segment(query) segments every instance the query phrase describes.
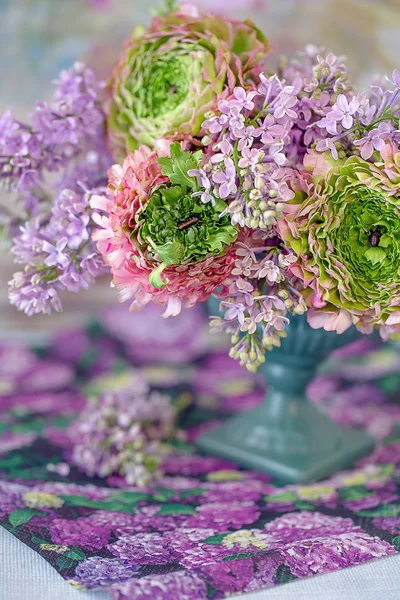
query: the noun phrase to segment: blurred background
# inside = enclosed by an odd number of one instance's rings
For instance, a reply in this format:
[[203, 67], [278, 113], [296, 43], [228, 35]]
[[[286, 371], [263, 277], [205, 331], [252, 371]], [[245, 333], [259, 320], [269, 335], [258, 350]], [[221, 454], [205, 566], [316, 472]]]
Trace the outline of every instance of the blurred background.
[[[68, 68], [75, 60], [82, 60], [92, 67], [100, 77], [106, 77], [124, 40], [134, 25], [149, 22], [152, 13], [160, 4], [159, 0], [0, 0], [0, 113], [10, 107], [17, 118], [26, 119], [35, 100], [51, 97], [52, 89], [51, 82], [61, 69]], [[337, 54], [347, 56], [351, 70], [357, 83], [367, 86], [376, 73], [389, 73], [400, 64], [400, 0], [192, 0], [204, 9], [227, 13], [240, 18], [250, 16], [270, 38], [275, 56], [282, 53], [293, 55], [307, 44], [323, 46]], [[63, 314], [51, 319], [44, 317], [26, 318], [7, 305], [7, 282], [14, 269], [6, 246], [1, 246], [0, 251], [0, 331], [23, 335], [42, 332], [82, 320], [116, 298], [107, 283], [91, 291], [77, 295], [70, 294]]]

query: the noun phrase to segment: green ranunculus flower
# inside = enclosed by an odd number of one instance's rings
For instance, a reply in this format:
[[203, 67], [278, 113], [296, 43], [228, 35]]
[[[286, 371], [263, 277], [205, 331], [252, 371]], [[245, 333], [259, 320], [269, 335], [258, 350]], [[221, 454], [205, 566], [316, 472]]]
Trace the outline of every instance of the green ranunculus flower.
[[232, 20], [211, 15], [201, 17], [194, 6], [185, 11], [182, 6], [181, 12], [155, 18], [149, 29], [135, 28], [117, 64], [108, 87], [108, 96], [104, 107], [108, 116], [108, 135], [112, 146], [117, 154], [124, 155], [143, 144], [153, 147], [157, 139], [168, 137], [179, 139], [199, 135], [206, 113], [216, 106], [218, 96], [233, 91], [234, 85], [248, 85], [255, 81], [269, 48], [267, 40], [252, 22]]
[[310, 313], [310, 324], [340, 331], [354, 323], [367, 332], [372, 326], [386, 327], [390, 331], [400, 328], [400, 186], [391, 175], [385, 162], [370, 163], [353, 156], [343, 164], [339, 163], [311, 185], [308, 198], [300, 195], [288, 205], [285, 219], [280, 226], [282, 235], [287, 245], [292, 248], [298, 258], [293, 270], [304, 282], [312, 309]]
[[167, 282], [161, 279], [161, 275], [166, 267], [193, 264], [212, 256], [219, 256], [225, 254], [230, 245], [237, 239], [238, 231], [231, 223], [230, 215], [220, 216], [228, 206], [221, 198], [204, 204], [201, 200], [201, 195], [196, 178], [191, 176], [186, 172], [198, 167], [202, 152], [192, 153], [181, 151], [179, 143], [171, 145], [171, 158], [158, 158], [163, 168], [163, 174], [169, 177], [169, 182], [156, 188], [136, 217], [137, 225], [131, 235], [131, 241], [140, 251], [149, 263], [156, 265], [149, 278], [149, 282], [156, 288], [163, 288]]

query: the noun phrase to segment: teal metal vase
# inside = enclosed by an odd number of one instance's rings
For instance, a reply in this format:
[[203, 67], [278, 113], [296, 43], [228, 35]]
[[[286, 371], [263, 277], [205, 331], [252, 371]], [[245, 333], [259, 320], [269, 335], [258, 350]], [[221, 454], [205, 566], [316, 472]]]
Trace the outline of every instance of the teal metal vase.
[[315, 376], [321, 364], [331, 352], [358, 339], [360, 335], [354, 327], [341, 335], [321, 329], [314, 330], [307, 323], [306, 317], [293, 317], [287, 329], [288, 336], [282, 342], [281, 347], [268, 353], [261, 371], [268, 383], [268, 392], [265, 400], [256, 408], [230, 419], [220, 427], [201, 436], [196, 444], [201, 451], [234, 461], [244, 467], [265, 472], [286, 482], [308, 482], [326, 477], [337, 470], [346, 468], [374, 448], [374, 440], [365, 432], [341, 426], [322, 413], [307, 399], [306, 388]]

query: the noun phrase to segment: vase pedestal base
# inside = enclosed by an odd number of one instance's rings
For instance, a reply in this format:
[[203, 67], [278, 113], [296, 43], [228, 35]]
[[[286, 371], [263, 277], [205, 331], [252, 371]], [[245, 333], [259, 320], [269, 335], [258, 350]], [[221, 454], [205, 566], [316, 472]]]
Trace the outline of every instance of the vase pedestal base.
[[301, 401], [297, 398], [291, 402], [286, 398], [283, 404], [276, 394], [272, 394], [259, 407], [230, 419], [221, 426], [201, 436], [197, 442], [197, 446], [201, 451], [231, 460], [244, 467], [264, 472], [286, 482], [293, 483], [309, 482], [324, 478], [336, 471], [350, 467], [354, 462], [374, 449], [374, 441], [369, 435], [361, 431], [340, 426], [305, 399]]

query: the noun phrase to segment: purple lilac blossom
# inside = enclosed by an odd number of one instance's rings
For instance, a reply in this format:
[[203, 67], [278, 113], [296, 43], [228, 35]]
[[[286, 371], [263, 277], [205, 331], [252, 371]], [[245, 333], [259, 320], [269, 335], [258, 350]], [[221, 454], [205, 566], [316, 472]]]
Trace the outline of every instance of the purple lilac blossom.
[[232, 551], [217, 545], [213, 545], [194, 543], [184, 543], [181, 539], [181, 545], [176, 547], [179, 552], [179, 563], [186, 568], [191, 570], [209, 564], [219, 563], [223, 558], [232, 554]]
[[199, 488], [199, 480], [194, 477], [175, 476], [171, 476], [163, 474], [158, 481], [158, 486], [161, 488], [171, 489], [177, 491], [182, 491]]
[[267, 555], [259, 555], [253, 558], [253, 562], [255, 567], [255, 571], [254, 576], [250, 582], [243, 591], [249, 592], [258, 590], [262, 588], [269, 587], [277, 584], [276, 571], [277, 567], [284, 563], [282, 557], [279, 553], [280, 552]]
[[205, 582], [196, 574], [183, 571], [169, 573], [160, 575], [154, 575], [136, 580], [129, 581], [110, 589], [112, 600], [130, 600], [133, 598], [140, 598], [140, 600], [169, 600], [173, 598], [181, 600], [201, 600], [207, 598], [207, 590]]
[[216, 563], [208, 565], [204, 565], [200, 570], [204, 577], [215, 587], [228, 595], [243, 592], [251, 592], [263, 588], [270, 587], [276, 583], [276, 579], [275, 575], [277, 567], [282, 563], [282, 559], [278, 553], [272, 553], [267, 555], [260, 555], [253, 557]]
[[[131, 313], [125, 305], [114, 306], [107, 309], [103, 315], [102, 322], [109, 333], [124, 343], [127, 354], [137, 363], [142, 364], [159, 363], [180, 365], [194, 359], [207, 349], [207, 336], [206, 319], [203, 310], [198, 306], [193, 307], [190, 311], [183, 311], [174, 320], [168, 319], [158, 319], [163, 311], [159, 306], [148, 304], [139, 315]], [[157, 318], [157, 329], [151, 326]]]
[[374, 526], [378, 528], [388, 532], [395, 536], [400, 535], [400, 522], [398, 518], [392, 517], [375, 517], [373, 521]]
[[227, 555], [234, 553], [230, 549], [218, 544], [208, 544], [204, 541], [216, 533], [216, 529], [193, 529], [185, 527], [166, 534], [165, 537], [171, 547], [179, 558], [179, 563], [185, 567], [191, 569], [218, 562]]
[[26, 392], [16, 392], [14, 395], [0, 396], [2, 406], [0, 412], [22, 407], [31, 410], [31, 412], [60, 414], [67, 412], [73, 413], [78, 412], [82, 409], [86, 402], [84, 398], [76, 391], [66, 391], [34, 392], [30, 393]]
[[89, 517], [81, 517], [75, 520], [59, 519], [54, 519], [50, 526], [50, 532], [52, 541], [57, 544], [63, 546], [76, 545], [88, 550], [93, 551], [102, 549], [108, 542], [110, 536], [111, 526], [105, 528], [104, 524], [98, 527]]
[[269, 485], [257, 480], [247, 480], [246, 482], [240, 481], [212, 483], [207, 483], [204, 492], [199, 498], [200, 504], [207, 504], [216, 502], [220, 503], [225, 501], [228, 505], [233, 502], [256, 502], [261, 499], [261, 494], [268, 494], [272, 492], [274, 488]]
[[63, 482], [56, 482], [48, 481], [41, 484], [40, 490], [45, 492], [52, 493], [56, 495], [79, 496], [83, 496], [90, 500], [108, 500], [112, 494], [118, 492], [118, 490], [110, 488], [104, 488], [90, 484], [82, 484]]
[[361, 531], [351, 531], [346, 533], [336, 534], [323, 538], [318, 538], [291, 543], [282, 548], [280, 552], [284, 559], [285, 564], [290, 568], [292, 574], [298, 577], [303, 577], [321, 573], [326, 573], [350, 566], [356, 565], [371, 559], [395, 554], [396, 550], [388, 543], [376, 537], [372, 537]]
[[194, 477], [205, 474], [218, 471], [235, 469], [235, 464], [215, 457], [206, 457], [186, 454], [184, 455], [174, 455], [166, 457], [163, 462], [162, 467], [163, 473], [171, 475], [185, 475]]
[[15, 483], [9, 482], [0, 482], [0, 519], [4, 518], [15, 510], [19, 508], [24, 508], [25, 504], [23, 500], [23, 495], [27, 492], [27, 488], [21, 485]]
[[32, 432], [22, 433], [18, 433], [10, 431], [3, 435], [0, 440], [0, 456], [17, 449], [30, 446], [38, 436]]
[[80, 584], [90, 589], [100, 587], [109, 586], [115, 583], [119, 583], [132, 578], [137, 574], [139, 567], [123, 564], [118, 559], [106, 558], [96, 557], [90, 557], [78, 564], [75, 573], [75, 579]]
[[80, 328], [72, 329], [74, 328], [69, 328], [69, 329], [56, 334], [52, 340], [52, 345], [51, 349], [52, 355], [66, 363], [77, 363], [83, 354], [90, 350], [90, 340], [88, 334]]
[[343, 506], [352, 511], [355, 512], [377, 507], [382, 504], [397, 503], [399, 496], [397, 490], [380, 490], [376, 493], [371, 493], [367, 495], [363, 498], [358, 499], [349, 501], [343, 501]]
[[134, 515], [126, 515], [131, 518], [125, 520], [121, 519], [113, 520], [113, 525], [117, 535], [158, 532], [163, 533], [167, 531], [174, 531], [184, 525], [188, 515], [179, 514], [171, 515], [159, 514], [159, 506], [155, 505], [138, 507]]
[[158, 470], [162, 457], [162, 443], [171, 439], [175, 429], [176, 411], [169, 397], [156, 391], [151, 391], [143, 377], [134, 372], [125, 388], [117, 393], [107, 393], [99, 397], [96, 402], [88, 404], [80, 419], [71, 424], [68, 431], [73, 443], [72, 461], [89, 476], [97, 475], [103, 477], [117, 474], [125, 478], [129, 485], [145, 485], [158, 475]]
[[260, 515], [257, 505], [252, 502], [232, 502], [228, 503], [222, 502], [212, 502], [214, 503], [204, 504], [196, 508], [196, 514], [191, 516], [186, 523], [186, 527], [195, 528], [213, 528], [219, 531], [227, 531], [230, 529], [236, 529], [241, 528], [245, 525], [249, 525], [257, 520]]
[[254, 577], [254, 564], [251, 558], [225, 562], [216, 562], [202, 566], [200, 570], [205, 579], [211, 583], [216, 588], [227, 594], [232, 594], [244, 591], [251, 583]]
[[23, 269], [14, 274], [9, 291], [10, 302], [29, 315], [42, 312], [48, 314], [62, 309], [59, 292], [65, 290], [76, 292], [89, 288], [103, 271], [103, 264], [91, 240], [92, 225], [88, 203], [92, 189], [98, 192], [105, 182], [106, 172], [111, 160], [103, 142], [104, 116], [101, 108], [102, 84], [96, 81], [93, 72], [77, 62], [72, 69], [61, 73], [56, 83], [53, 103], [38, 102], [33, 113], [31, 127], [15, 121], [9, 111], [0, 118], [0, 181], [17, 194], [16, 210], [6, 220], [4, 225], [13, 240], [12, 252], [17, 263], [24, 265]]
[[302, 511], [287, 514], [277, 518], [265, 525], [264, 531], [272, 535], [277, 541], [285, 543], [314, 538], [326, 537], [332, 534], [342, 533], [361, 530], [350, 518], [334, 517], [328, 516], [318, 512]]
[[[135, 516], [131, 514], [113, 511], [97, 510], [88, 517], [96, 525], [104, 525], [107, 527], [112, 527], [112, 531], [118, 534], [118, 530], [122, 532], [126, 529], [133, 527], [135, 520]], [[131, 533], [131, 531], [126, 531], [126, 533]]]
[[39, 361], [33, 370], [25, 375], [20, 382], [20, 387], [21, 391], [34, 392], [44, 392], [52, 390], [59, 390], [67, 387], [74, 382], [75, 372], [71, 367], [63, 363], [50, 360]]
[[166, 564], [177, 562], [178, 556], [168, 544], [168, 539], [159, 533], [140, 533], [135, 535], [123, 535], [114, 543], [107, 546], [107, 549], [120, 560], [128, 564], [147, 564], [151, 565]]

